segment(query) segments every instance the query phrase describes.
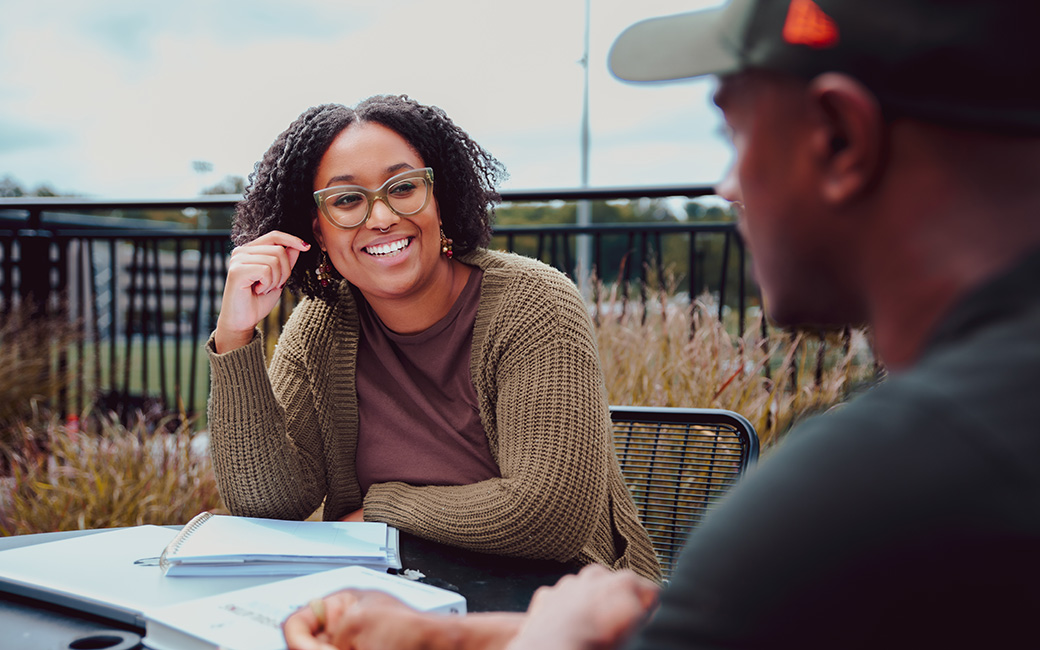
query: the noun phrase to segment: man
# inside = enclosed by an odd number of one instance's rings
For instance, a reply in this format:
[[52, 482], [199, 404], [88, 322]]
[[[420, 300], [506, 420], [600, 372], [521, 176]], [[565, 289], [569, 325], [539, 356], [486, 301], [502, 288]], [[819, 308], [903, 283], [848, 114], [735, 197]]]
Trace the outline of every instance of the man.
[[[890, 374], [886, 382], [840, 409], [804, 423], [721, 503], [692, 536], [653, 616], [654, 590], [632, 575], [593, 568], [538, 594], [527, 617], [475, 618], [452, 630], [481, 648], [613, 647], [651, 617], [632, 642], [637, 648], [743, 648], [1036, 647], [1033, 617], [1040, 606], [1040, 330], [1040, 39], [1035, 33], [1040, 6], [1017, 0], [736, 0], [725, 8], [645, 21], [622, 33], [611, 52], [611, 70], [626, 81], [653, 81], [716, 74], [720, 80], [715, 99], [726, 120], [737, 156], [718, 193], [740, 206], [740, 229], [751, 252], [768, 313], [779, 325], [867, 323]], [[389, 609], [360, 604], [354, 620], [376, 620]], [[421, 638], [434, 645], [445, 637], [428, 628]]]

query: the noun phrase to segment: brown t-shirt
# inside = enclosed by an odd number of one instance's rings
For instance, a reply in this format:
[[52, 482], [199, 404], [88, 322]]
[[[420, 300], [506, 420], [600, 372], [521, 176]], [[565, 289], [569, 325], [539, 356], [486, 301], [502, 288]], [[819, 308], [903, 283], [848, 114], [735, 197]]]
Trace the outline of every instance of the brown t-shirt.
[[491, 454], [486, 433], [480, 420], [476, 392], [470, 377], [470, 363], [473, 329], [480, 297], [482, 270], [474, 268], [463, 291], [447, 315], [425, 331], [404, 336], [388, 329], [358, 292], [354, 292], [359, 304], [360, 336], [358, 351], [357, 386], [359, 413], [359, 432], [356, 461], [357, 475], [363, 494], [375, 483], [399, 481], [414, 485], [464, 485], [499, 476], [499, 469]]

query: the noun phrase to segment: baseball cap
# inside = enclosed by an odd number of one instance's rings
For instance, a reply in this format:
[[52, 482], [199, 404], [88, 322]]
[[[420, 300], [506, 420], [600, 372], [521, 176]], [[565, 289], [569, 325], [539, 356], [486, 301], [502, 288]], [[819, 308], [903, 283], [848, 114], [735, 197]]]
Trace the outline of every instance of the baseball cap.
[[1040, 134], [1040, 3], [1035, 0], [733, 0], [722, 7], [644, 20], [629, 27], [615, 40], [608, 59], [612, 74], [625, 81], [661, 81], [691, 78], [710, 74], [724, 76], [750, 68], [790, 73], [808, 79], [827, 71], [843, 72], [858, 79], [874, 92], [886, 112], [947, 124]]

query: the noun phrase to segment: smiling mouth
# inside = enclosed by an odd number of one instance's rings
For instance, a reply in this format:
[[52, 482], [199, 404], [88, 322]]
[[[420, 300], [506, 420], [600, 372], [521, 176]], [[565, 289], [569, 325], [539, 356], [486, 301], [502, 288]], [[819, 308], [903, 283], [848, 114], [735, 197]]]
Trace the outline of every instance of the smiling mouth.
[[393, 255], [405, 249], [410, 245], [412, 238], [404, 238], [399, 240], [385, 244], [379, 244], [365, 247], [363, 250], [370, 255], [380, 257]]

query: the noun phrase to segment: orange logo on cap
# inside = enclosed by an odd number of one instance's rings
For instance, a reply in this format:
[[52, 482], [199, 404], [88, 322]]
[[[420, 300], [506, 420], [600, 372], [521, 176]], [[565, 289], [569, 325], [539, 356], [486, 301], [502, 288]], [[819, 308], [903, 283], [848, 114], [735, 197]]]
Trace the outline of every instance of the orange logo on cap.
[[791, 44], [800, 45], [805, 45], [815, 48], [824, 48], [836, 45], [839, 39], [839, 33], [836, 23], [828, 16], [811, 0], [792, 0], [790, 4], [782, 34], [785, 41]]

